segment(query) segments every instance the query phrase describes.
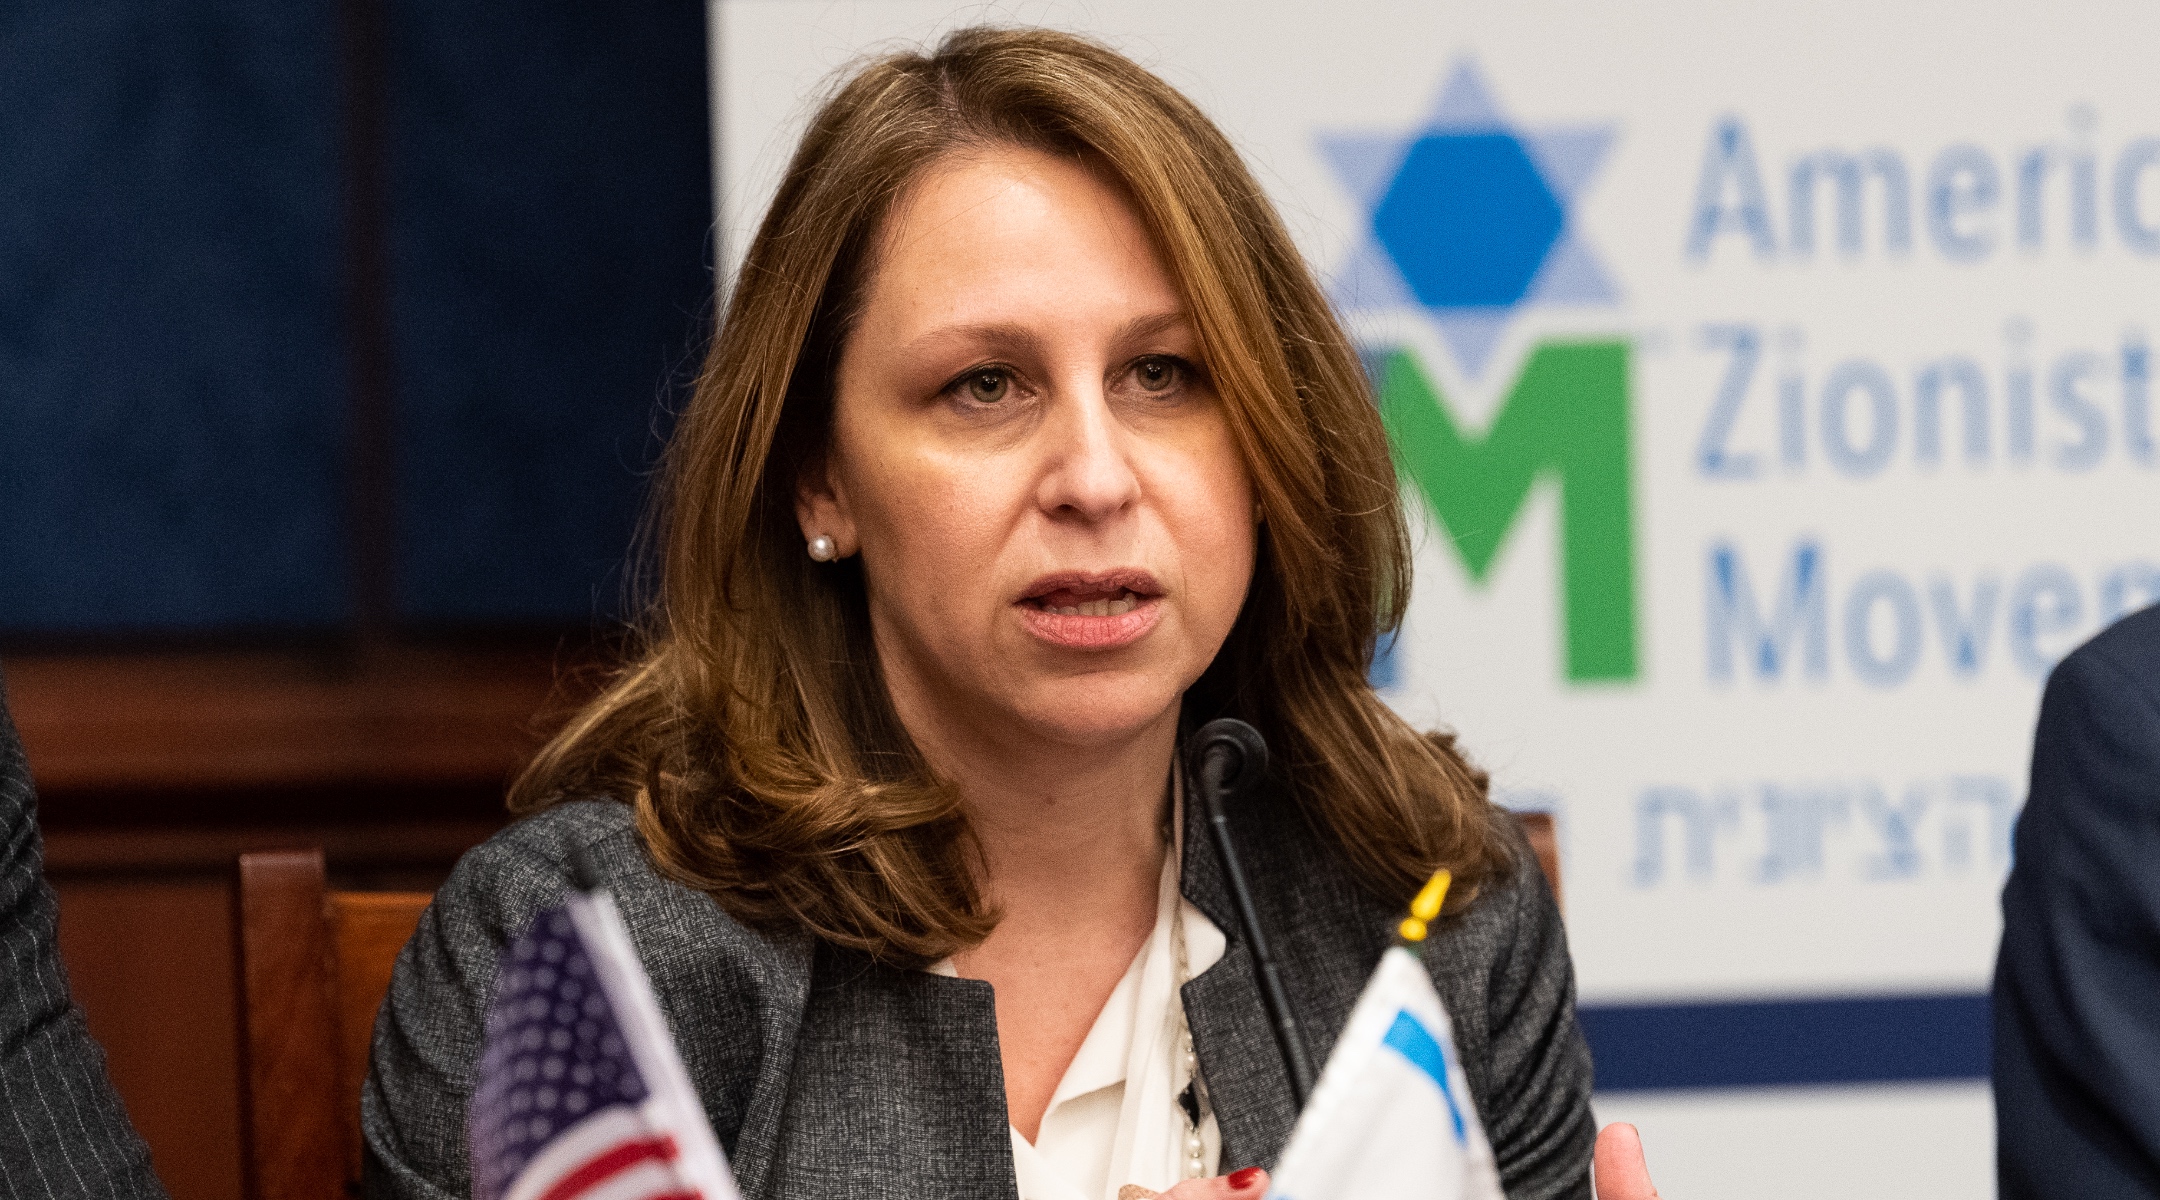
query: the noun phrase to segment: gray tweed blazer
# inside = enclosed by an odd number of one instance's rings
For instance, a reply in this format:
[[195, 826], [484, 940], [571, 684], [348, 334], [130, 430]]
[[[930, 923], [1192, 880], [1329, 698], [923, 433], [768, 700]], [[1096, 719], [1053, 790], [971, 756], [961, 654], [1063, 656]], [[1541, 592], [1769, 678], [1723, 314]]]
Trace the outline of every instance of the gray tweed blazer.
[[103, 1053], [86, 1028], [82, 1012], [74, 1005], [57, 948], [57, 905], [43, 877], [35, 793], [20, 743], [0, 695], [0, 1198], [7, 1200], [56, 1200], [83, 1197], [163, 1199], [165, 1193], [151, 1170], [146, 1152], [107, 1077]]
[[[583, 800], [526, 819], [465, 856], [404, 949], [378, 1023], [362, 1107], [369, 1197], [435, 1200], [469, 1192], [465, 1120], [499, 948], [569, 887], [572, 844], [581, 844], [620, 907], [695, 1085], [748, 1200], [1011, 1200], [1016, 1194], [991, 985], [888, 967], [797, 933], [754, 931], [732, 920], [709, 897], [660, 878], [644, 853], [625, 805]], [[1454, 1020], [1462, 1058], [1511, 1200], [1590, 1199], [1591, 1063], [1573, 1012], [1573, 982], [1563, 927], [1543, 877], [1520, 846], [1517, 869], [1431, 937], [1425, 957]], [[1389, 938], [1397, 912], [1357, 887], [1284, 800], [1260, 799], [1232, 817], [1259, 907], [1316, 1062], [1322, 1062]], [[1189, 819], [1182, 891], [1228, 935], [1225, 957], [1183, 989], [1197, 1052], [1221, 1128], [1223, 1170], [1273, 1163], [1294, 1123], [1289, 1086], [1215, 856], [1194, 815]]]

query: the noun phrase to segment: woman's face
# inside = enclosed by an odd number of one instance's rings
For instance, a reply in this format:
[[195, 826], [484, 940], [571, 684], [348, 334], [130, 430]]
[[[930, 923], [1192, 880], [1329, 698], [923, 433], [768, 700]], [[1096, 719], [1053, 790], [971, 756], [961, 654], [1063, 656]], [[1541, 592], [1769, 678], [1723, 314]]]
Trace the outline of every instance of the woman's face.
[[1081, 164], [1029, 150], [993, 147], [933, 166], [890, 216], [857, 324], [842, 350], [830, 453], [805, 474], [798, 508], [805, 536], [830, 535], [842, 554], [861, 552], [875, 639], [898, 712], [919, 737], [931, 721], [940, 739], [1038, 737], [1073, 746], [1101, 745], [1173, 722], [1181, 695], [1213, 659], [1242, 606], [1255, 558], [1256, 519], [1250, 487], [1180, 294], [1129, 199]]

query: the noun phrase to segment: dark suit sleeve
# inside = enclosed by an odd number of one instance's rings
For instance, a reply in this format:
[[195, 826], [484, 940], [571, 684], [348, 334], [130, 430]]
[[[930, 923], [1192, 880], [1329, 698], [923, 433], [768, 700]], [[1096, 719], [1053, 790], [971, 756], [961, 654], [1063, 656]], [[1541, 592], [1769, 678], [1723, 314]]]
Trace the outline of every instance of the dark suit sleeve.
[[2000, 1195], [2007, 1200], [2127, 1200], [2160, 1197], [2160, 608], [2129, 619], [2062, 663], [2047, 686], [2035, 743], [2030, 794], [2016, 832], [2016, 863], [2003, 895], [2004, 931], [1995, 984], [1994, 1065]]
[[35, 820], [35, 797], [19, 740], [0, 696], [0, 1195], [15, 1200], [86, 1197], [164, 1197], [164, 1192], [149, 1168], [147, 1151], [133, 1129], [107, 1077], [103, 1057], [71, 999], [56, 945], [57, 902], [42, 876], [40, 839]]
[[1590, 1104], [1593, 1065], [1576, 1017], [1572, 962], [1560, 911], [1528, 845], [1517, 836], [1517, 866], [1511, 878], [1487, 899], [1495, 910], [1510, 909], [1506, 938], [1491, 971], [1488, 995], [1491, 1041], [1488, 1049], [1492, 1096], [1484, 1111], [1503, 1185], [1510, 1200], [1591, 1200], [1590, 1162], [1596, 1132]]

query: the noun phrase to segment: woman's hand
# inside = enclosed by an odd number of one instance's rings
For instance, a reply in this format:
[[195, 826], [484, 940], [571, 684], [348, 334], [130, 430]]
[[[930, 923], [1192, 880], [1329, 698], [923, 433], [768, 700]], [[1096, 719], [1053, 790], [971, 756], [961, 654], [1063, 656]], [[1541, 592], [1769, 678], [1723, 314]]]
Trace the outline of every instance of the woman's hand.
[[1120, 1190], [1120, 1200], [1246, 1200], [1258, 1200], [1265, 1195], [1269, 1182], [1268, 1174], [1260, 1168], [1250, 1167], [1219, 1177], [1188, 1180], [1163, 1193], [1152, 1193], [1131, 1184]]
[[1658, 1194], [1650, 1178], [1638, 1130], [1630, 1124], [1614, 1123], [1601, 1131], [1596, 1140], [1593, 1164], [1594, 1187], [1599, 1200], [1658, 1200]]

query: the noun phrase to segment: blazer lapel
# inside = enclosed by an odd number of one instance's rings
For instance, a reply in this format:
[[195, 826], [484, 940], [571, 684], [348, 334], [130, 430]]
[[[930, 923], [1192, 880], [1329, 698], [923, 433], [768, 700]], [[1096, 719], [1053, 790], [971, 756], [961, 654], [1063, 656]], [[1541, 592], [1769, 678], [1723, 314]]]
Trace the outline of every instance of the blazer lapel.
[[767, 1194], [766, 1180], [773, 1167], [776, 1149], [781, 1141], [781, 1118], [790, 1086], [797, 1037], [807, 1008], [815, 951], [812, 937], [792, 930], [785, 938], [787, 954], [782, 966], [763, 981], [771, 997], [763, 1025], [766, 1052], [758, 1057], [739, 1126], [728, 1149], [729, 1163], [741, 1192], [750, 1198]]
[[[1296, 1117], [1286, 1066], [1279, 1052], [1257, 980], [1249, 944], [1239, 921], [1201, 803], [1187, 804], [1181, 886], [1184, 895], [1225, 933], [1224, 957], [1185, 985], [1181, 993], [1207, 1093], [1221, 1136], [1220, 1168], [1226, 1172], [1254, 1165], [1272, 1167]], [[1241, 857], [1250, 872], [1251, 862], [1240, 844]]]
[[[1310, 1059], [1320, 1069], [1387, 942], [1387, 908], [1353, 887], [1330, 884], [1342, 872], [1322, 867], [1327, 852], [1279, 792], [1256, 796], [1229, 815], [1233, 838]], [[1202, 1074], [1222, 1138], [1221, 1169], [1226, 1172], [1248, 1166], [1272, 1167], [1286, 1142], [1297, 1117], [1288, 1073], [1258, 983], [1250, 946], [1236, 913], [1202, 804], [1187, 805], [1182, 893], [1225, 933], [1225, 956], [1182, 990]]]
[[992, 989], [987, 983], [880, 966], [866, 956], [826, 946], [819, 947], [771, 1165], [759, 1174], [755, 1195], [793, 1200], [918, 1200], [928, 1196], [964, 1200], [1011, 1200], [1016, 1191]]

